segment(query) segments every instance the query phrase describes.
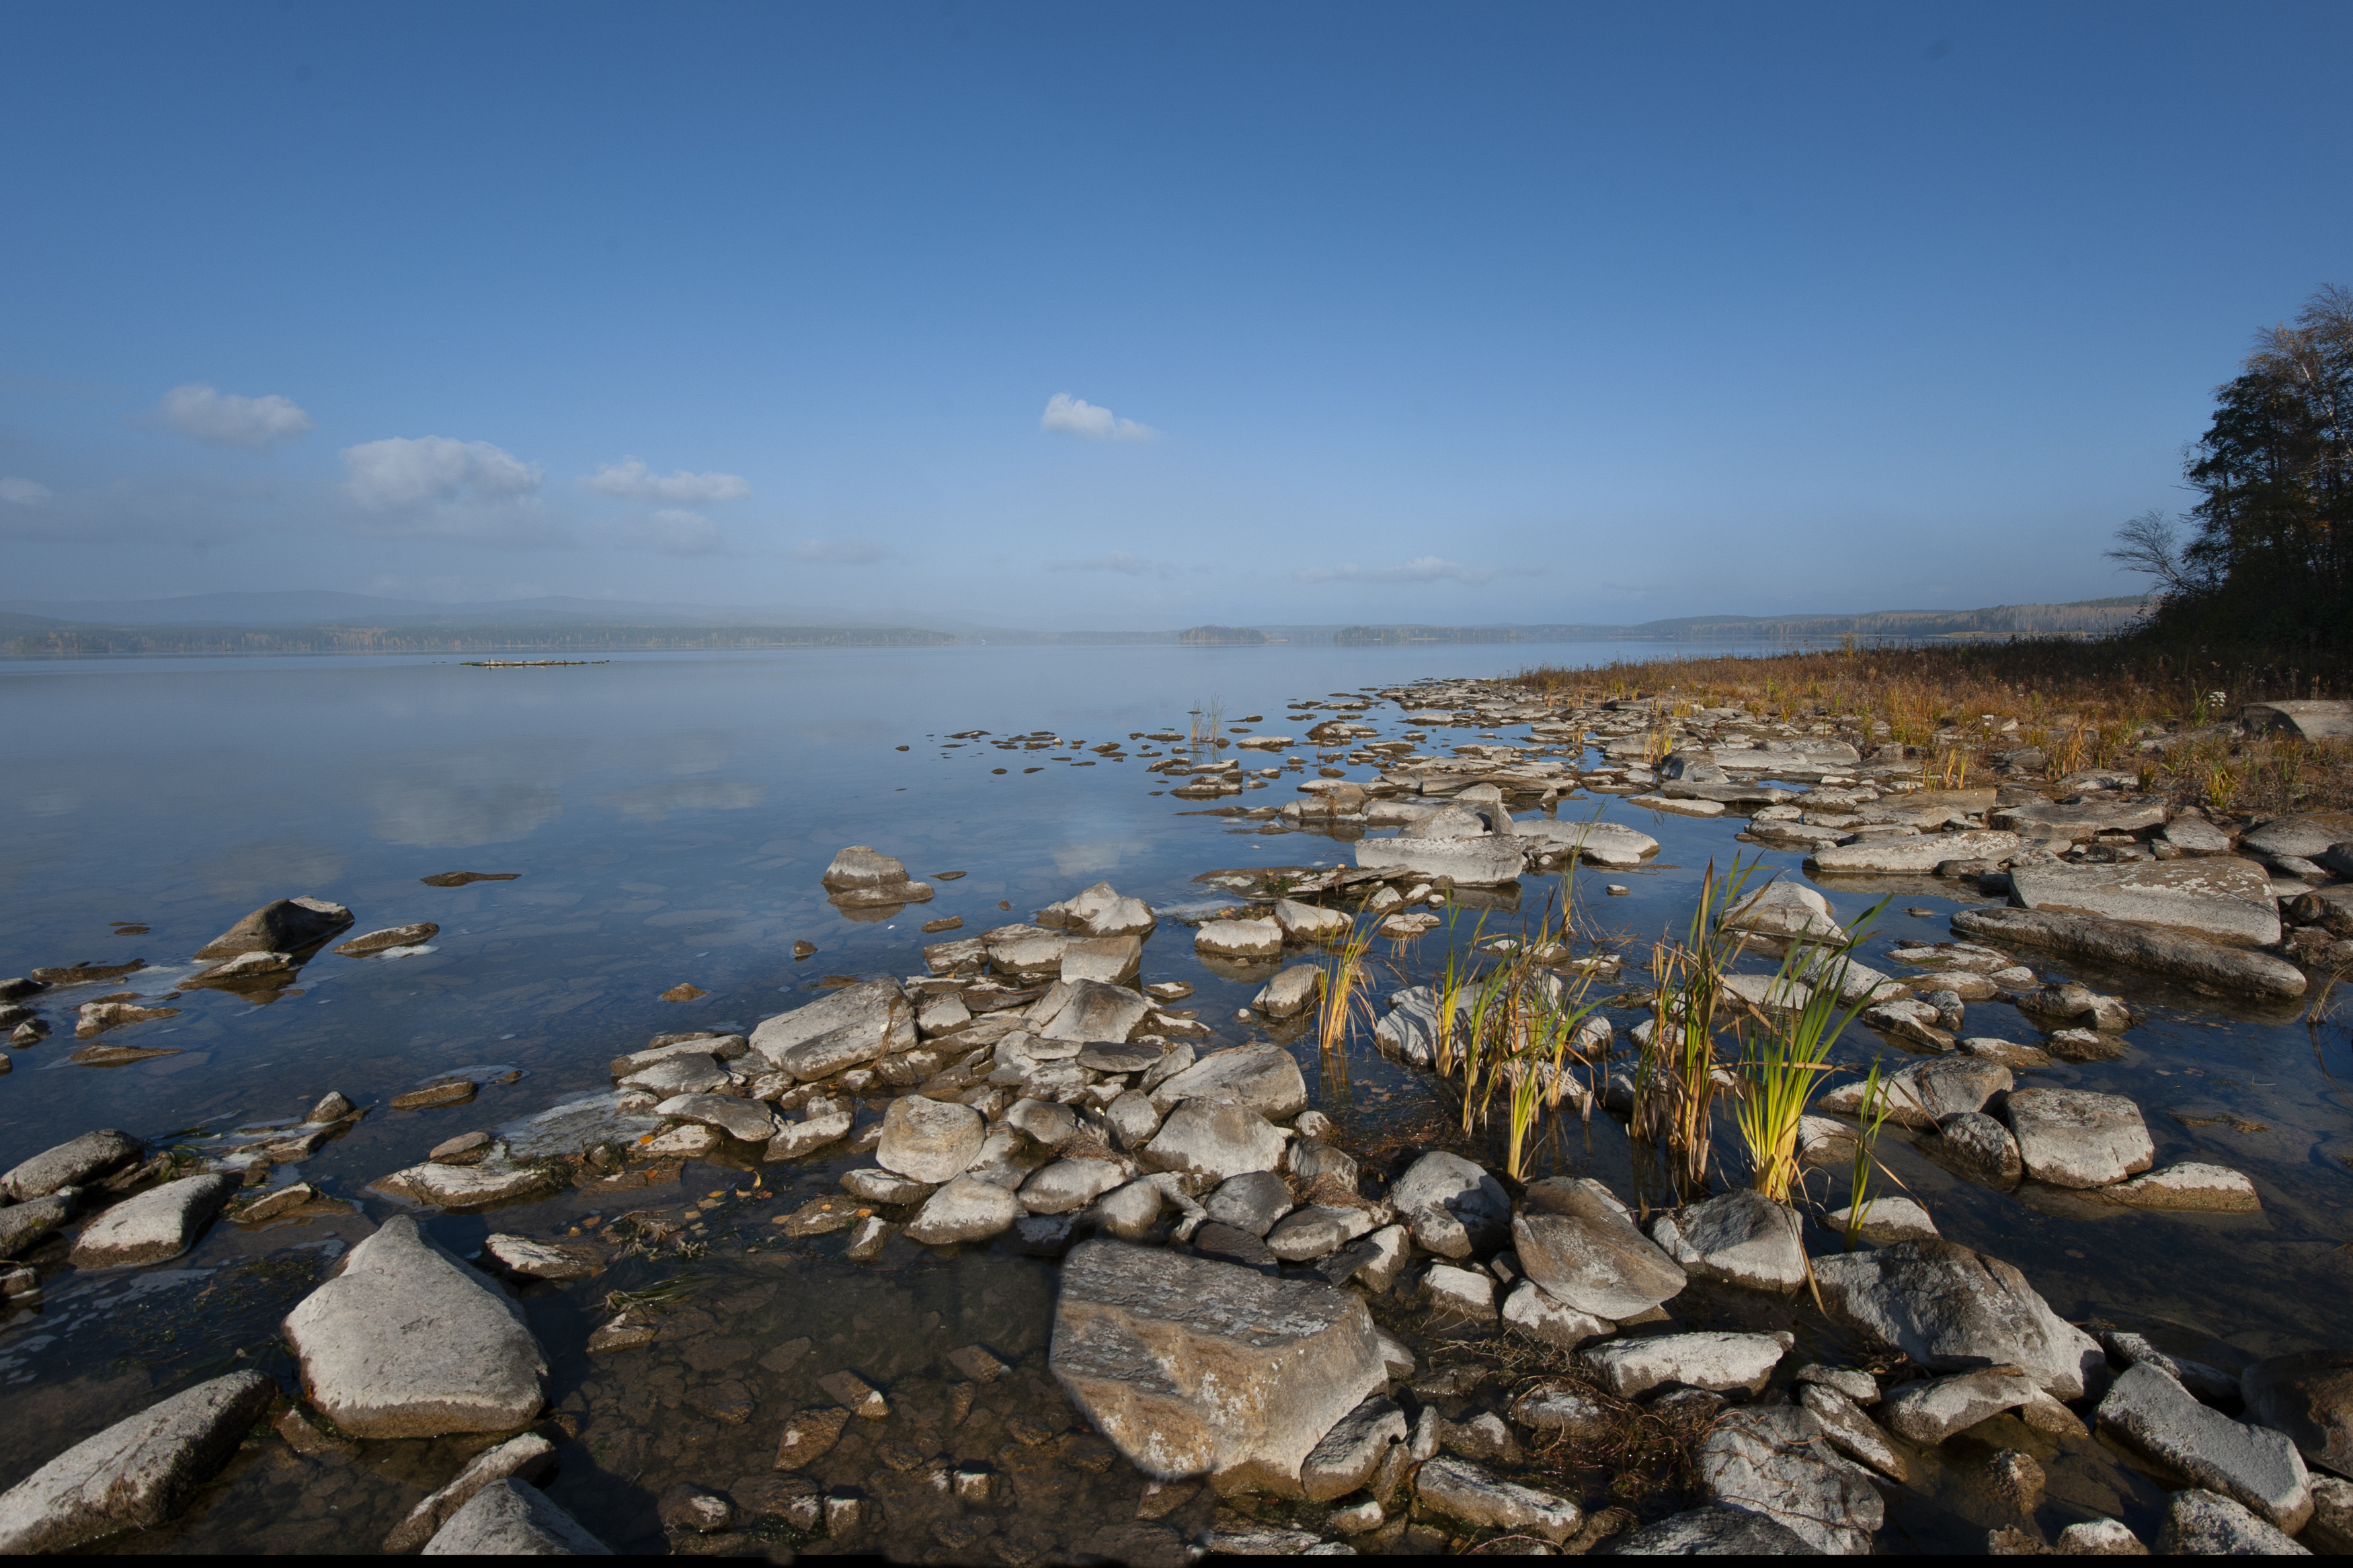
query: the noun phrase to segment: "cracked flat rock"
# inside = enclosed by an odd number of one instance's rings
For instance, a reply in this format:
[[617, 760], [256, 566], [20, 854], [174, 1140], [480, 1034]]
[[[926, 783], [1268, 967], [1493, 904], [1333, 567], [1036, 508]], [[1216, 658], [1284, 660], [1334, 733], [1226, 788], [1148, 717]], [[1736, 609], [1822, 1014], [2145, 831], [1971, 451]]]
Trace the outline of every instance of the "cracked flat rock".
[[278, 1393], [272, 1379], [247, 1371], [218, 1378], [175, 1394], [69, 1448], [0, 1497], [0, 1553], [58, 1552], [122, 1531], [163, 1524], [232, 1455], [248, 1429], [265, 1414]]
[[2289, 1534], [2302, 1529], [2312, 1514], [2309, 1479], [2303, 1459], [2291, 1437], [2270, 1427], [2237, 1422], [2199, 1402], [2177, 1381], [2153, 1365], [2142, 1362], [2118, 1375], [2096, 1409], [2101, 1429], [2189, 1482], [2236, 1500]]
[[766, 1019], [755, 1028], [749, 1040], [750, 1049], [770, 1068], [787, 1072], [799, 1081], [812, 1081], [915, 1046], [917, 1036], [914, 1009], [894, 982], [872, 981], [844, 988], [807, 1005]]
[[1415, 1491], [1420, 1504], [1475, 1528], [1492, 1528], [1516, 1534], [1534, 1535], [1557, 1545], [1577, 1531], [1583, 1516], [1576, 1504], [1557, 1496], [1500, 1479], [1461, 1459], [1447, 1458], [1427, 1461], [1415, 1477]]
[[1514, 835], [1457, 839], [1410, 837], [1360, 840], [1354, 847], [1356, 864], [1361, 868], [1404, 872], [1425, 878], [1445, 878], [1459, 885], [1485, 886], [1516, 881], [1525, 865], [1525, 847]]
[[86, 1226], [73, 1246], [70, 1261], [78, 1268], [93, 1268], [149, 1264], [174, 1258], [188, 1250], [243, 1184], [238, 1176], [207, 1173], [168, 1182], [119, 1203]]
[[2086, 1371], [2105, 1368], [2105, 1355], [2095, 1341], [2058, 1316], [2014, 1267], [1950, 1242], [1907, 1240], [1872, 1251], [1815, 1259], [1814, 1269], [1824, 1305], [1832, 1320], [1898, 1350], [1932, 1371], [1958, 1373], [1989, 1365], [2017, 1365], [2049, 1393], [2066, 1400], [2084, 1394]]
[[1696, 1455], [1701, 1485], [1721, 1503], [1765, 1515], [1794, 1533], [1816, 1552], [1864, 1555], [1872, 1551], [1872, 1535], [1884, 1521], [1884, 1504], [1866, 1471], [1832, 1450], [1820, 1420], [1799, 1405], [1730, 1410], [1716, 1422]]
[[422, 1555], [610, 1555], [611, 1550], [573, 1519], [571, 1515], [535, 1489], [510, 1478], [491, 1482], [459, 1509], [422, 1549]]
[[397, 1215], [351, 1250], [337, 1274], [295, 1307], [283, 1329], [300, 1362], [304, 1393], [311, 1405], [349, 1435], [364, 1438], [430, 1436], [451, 1433], [512, 1431], [527, 1424], [542, 1408], [546, 1359], [521, 1314], [504, 1295], [427, 1238], [410, 1216]]
[[2219, 942], [2265, 948], [2280, 941], [2281, 924], [2266, 871], [2256, 862], [2238, 857], [2212, 856], [2158, 861], [2074, 865], [2063, 862], [2017, 866], [2011, 872], [2012, 900], [2024, 909], [2099, 917], [2188, 931]]
[[1246, 1485], [1300, 1496], [1302, 1463], [1333, 1427], [1386, 1384], [1388, 1373], [1372, 1319], [1360, 1297], [1317, 1280], [1271, 1278], [1226, 1263], [1096, 1239], [1073, 1249], [1064, 1268], [1050, 1354], [1050, 1369], [1090, 1423], [1147, 1476], [1162, 1480], [1209, 1475], [1226, 1491]]

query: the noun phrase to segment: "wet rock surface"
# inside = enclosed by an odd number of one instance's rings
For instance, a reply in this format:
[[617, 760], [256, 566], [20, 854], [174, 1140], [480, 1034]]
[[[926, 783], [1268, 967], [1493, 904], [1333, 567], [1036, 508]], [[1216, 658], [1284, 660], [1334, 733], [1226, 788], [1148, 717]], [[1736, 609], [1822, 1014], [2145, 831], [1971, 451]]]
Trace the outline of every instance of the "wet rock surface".
[[155, 1526], [171, 1518], [232, 1454], [248, 1428], [262, 1415], [277, 1394], [274, 1383], [259, 1373], [243, 1372], [211, 1380], [152, 1405], [62, 1453], [0, 1497], [0, 1552], [58, 1552], [129, 1530]]

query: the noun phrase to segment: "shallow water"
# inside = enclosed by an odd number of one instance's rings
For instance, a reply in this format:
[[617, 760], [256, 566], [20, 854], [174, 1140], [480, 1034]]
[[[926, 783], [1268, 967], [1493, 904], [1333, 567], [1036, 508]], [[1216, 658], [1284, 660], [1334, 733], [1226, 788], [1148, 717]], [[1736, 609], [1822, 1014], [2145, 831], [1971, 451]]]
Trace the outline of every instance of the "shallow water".
[[[331, 1089], [379, 1110], [280, 1179], [307, 1178], [364, 1213], [215, 1228], [190, 1256], [149, 1270], [82, 1275], [43, 1254], [44, 1300], [0, 1324], [0, 1486], [161, 1394], [240, 1364], [291, 1374], [276, 1321], [388, 1204], [364, 1186], [459, 1131], [496, 1128], [609, 1084], [606, 1062], [662, 1031], [748, 1025], [811, 996], [826, 974], [919, 973], [922, 921], [959, 915], [970, 935], [1105, 879], [1163, 908], [1218, 898], [1193, 879], [1212, 868], [1341, 861], [1345, 846], [1198, 813], [1198, 805], [1282, 804], [1296, 773], [1222, 804], [1155, 796], [1169, 780], [1063, 746], [1016, 753], [946, 741], [955, 731], [1039, 731], [1084, 746], [1173, 726], [1208, 698], [1260, 733], [1302, 733], [1286, 700], [1624, 654], [1609, 647], [893, 649], [631, 657], [591, 667], [491, 670], [444, 659], [206, 659], [0, 665], [0, 710], [15, 749], [0, 816], [0, 970], [145, 959], [151, 971], [36, 999], [56, 1032], [0, 1079], [0, 1169], [92, 1126], [197, 1137], [297, 1116]], [[899, 1242], [871, 1266], [839, 1258], [840, 1235], [784, 1244], [769, 1223], [867, 1159], [842, 1155], [753, 1173], [695, 1163], [666, 1188], [570, 1191], [545, 1202], [429, 1222], [461, 1257], [494, 1228], [554, 1237], [592, 1217], [707, 1203], [691, 1293], [648, 1350], [589, 1360], [579, 1350], [607, 1293], [678, 1276], [678, 1259], [622, 1258], [596, 1279], [523, 1292], [552, 1363], [552, 1403], [575, 1436], [551, 1492], [620, 1550], [661, 1548], [651, 1501], [675, 1479], [725, 1489], [765, 1474], [783, 1415], [824, 1399], [813, 1378], [849, 1366], [890, 1393], [893, 1417], [848, 1437], [818, 1471], [828, 1489], [874, 1499], [880, 1521], [815, 1541], [772, 1523], [771, 1538], [950, 1561], [1164, 1557], [1208, 1521], [1206, 1497], [1139, 1521], [1140, 1478], [1092, 1450], [1043, 1368], [1052, 1269], [995, 1249], [946, 1258]], [[2016, 1262], [2063, 1316], [2160, 1325], [2162, 1343], [2216, 1363], [2353, 1339], [2344, 1205], [2353, 1189], [2343, 1029], [2307, 1029], [2300, 1009], [2245, 1010], [2026, 954], [2033, 967], [2126, 995], [2146, 1016], [2121, 1061], [2052, 1068], [2033, 1079], [2131, 1095], [2144, 1107], [2161, 1163], [2195, 1157], [2249, 1172], [2265, 1204], [2255, 1216], [2172, 1216], [1995, 1194], [1952, 1178], [1890, 1137], [1883, 1153], [1949, 1237]], [[273, 1443], [248, 1448], [180, 1522], [111, 1543], [124, 1550], [364, 1550], [480, 1443], [444, 1439], [305, 1459]], [[269, 1005], [208, 990], [181, 994], [178, 1016], [112, 1031], [105, 1042], [178, 1052], [111, 1068], [73, 1064], [72, 1004], [121, 991], [159, 997], [201, 944], [262, 901], [305, 892], [351, 905], [360, 931], [430, 919], [443, 927], [427, 952], [358, 961], [322, 953]], [[1633, 822], [1665, 846], [1645, 869], [1579, 877], [1581, 908], [1629, 942], [1682, 926], [1704, 865], [1744, 853], [1795, 876], [1802, 856], [1736, 844], [1739, 819], [1664, 818], [1599, 797], [1560, 807]], [[1366, 1051], [1335, 1065], [1294, 1049], [1351, 1145], [1385, 1152], [1460, 1138], [1440, 1091]], [[836, 848], [859, 842], [902, 858], [913, 876], [966, 872], [890, 919], [852, 922], [823, 901], [818, 877]], [[2052, 1470], [2057, 1522], [2105, 1508], [2147, 1533], [2156, 1495], [2092, 1444]], [[1828, 884], [1841, 919], [1897, 892], [1862, 956], [1874, 963], [1894, 938], [1944, 940], [1950, 883]], [[1923, 1481], [1894, 1509], [1886, 1547], [1939, 1550], [1983, 1541], [1965, 1479]], [[1190, 981], [1200, 1018], [1228, 1042], [1254, 1036], [1234, 1015], [1254, 988], [1208, 972], [1167, 921], [1145, 948], [1144, 981]], [[1602, 1115], [1554, 1129], [1538, 1163], [1635, 1187], [1626, 1140]], [[1683, 1322], [1793, 1321], [1824, 1359], [1844, 1351], [1812, 1311], [1694, 1290], [1672, 1305]], [[496, 1068], [473, 1103], [415, 1112], [380, 1109], [393, 1094], [459, 1068]], [[975, 1342], [1014, 1367], [960, 1415], [944, 1352]], [[2012, 1008], [1975, 1003], [1965, 1033], [2040, 1037]], [[1000, 1476], [986, 1505], [942, 1494], [957, 1466]], [[521, 875], [443, 889], [417, 879], [454, 869]], [[1419, 980], [1442, 949], [1435, 935], [1394, 962]], [[1841, 1057], [1904, 1054], [1858, 1027]], [[1533, 918], [1559, 883], [1529, 877], [1519, 907]], [[1409, 729], [1393, 706], [1363, 716], [1390, 736]], [[1814, 1195], [1838, 1207], [1845, 1178], [1815, 1175]], [[683, 1005], [658, 999], [682, 982], [707, 994]]]

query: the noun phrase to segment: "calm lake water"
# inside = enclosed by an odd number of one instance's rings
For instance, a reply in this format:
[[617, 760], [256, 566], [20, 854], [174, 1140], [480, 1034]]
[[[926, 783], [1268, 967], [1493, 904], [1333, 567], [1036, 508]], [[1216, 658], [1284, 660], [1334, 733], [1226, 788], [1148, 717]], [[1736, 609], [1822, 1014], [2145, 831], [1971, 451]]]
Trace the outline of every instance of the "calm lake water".
[[[146, 961], [129, 979], [38, 998], [56, 1032], [0, 1079], [0, 1169], [91, 1127], [194, 1136], [296, 1115], [332, 1089], [366, 1106], [457, 1069], [496, 1069], [474, 1103], [416, 1113], [379, 1110], [293, 1171], [376, 1215], [392, 1207], [363, 1188], [453, 1134], [498, 1125], [609, 1083], [606, 1062], [666, 1030], [742, 1026], [811, 998], [822, 975], [920, 973], [920, 921], [961, 915], [970, 935], [1105, 879], [1163, 908], [1217, 897], [1194, 879], [1218, 867], [1335, 862], [1345, 846], [1198, 813], [1137, 762], [947, 743], [955, 731], [1050, 731], [1076, 748], [1173, 726], [1210, 700], [1260, 732], [1302, 733], [1283, 705], [1409, 681], [1629, 657], [1642, 645], [1513, 647], [881, 649], [631, 656], [588, 667], [485, 670], [448, 658], [212, 659], [0, 664], [0, 718], [13, 744], [0, 820], [0, 976], [48, 965]], [[907, 1406], [918, 1447], [1011, 1468], [1026, 1448], [1004, 1438], [1017, 1416], [1074, 1421], [1043, 1372], [1052, 1271], [993, 1251], [944, 1258], [911, 1247], [861, 1268], [818, 1244], [779, 1250], [765, 1222], [863, 1159], [748, 1173], [697, 1167], [648, 1208], [712, 1197], [712, 1253], [662, 1347], [590, 1363], [579, 1350], [607, 1289], [651, 1283], [664, 1271], [634, 1259], [580, 1287], [533, 1287], [523, 1301], [554, 1363], [552, 1399], [581, 1432], [552, 1493], [621, 1550], [660, 1548], [650, 1500], [676, 1479], [723, 1488], [765, 1474], [779, 1414], [821, 1399], [809, 1378], [853, 1364]], [[2353, 1342], [2345, 1032], [2289, 1009], [2247, 1010], [2026, 957], [2035, 967], [2126, 994], [2146, 1016], [2122, 1061], [2052, 1068], [2036, 1080], [2132, 1095], [2145, 1110], [2161, 1163], [2198, 1157], [2250, 1173], [2266, 1205], [2258, 1216], [2179, 1216], [2030, 1203], [1957, 1182], [1901, 1146], [1886, 1157], [1948, 1237], [2017, 1262], [2064, 1316], [2158, 1326], [2175, 1348], [2216, 1361]], [[240, 1364], [292, 1374], [275, 1325], [364, 1222], [322, 1219], [245, 1232], [222, 1224], [187, 1258], [148, 1271], [46, 1272], [43, 1304], [0, 1322], [0, 1486], [158, 1395]], [[451, 1442], [371, 1445], [356, 1460], [240, 1458], [180, 1523], [116, 1542], [123, 1550], [364, 1550], [472, 1449]], [[372, 961], [322, 954], [269, 1006], [208, 990], [178, 996], [179, 1016], [105, 1037], [176, 1054], [110, 1068], [72, 1064], [72, 1003], [121, 991], [154, 998], [195, 968], [187, 956], [251, 908], [302, 893], [350, 905], [360, 931], [433, 920], [431, 952]], [[955, 1562], [1085, 1553], [1164, 1559], [1208, 1503], [1148, 1529], [1134, 1521], [1134, 1478], [1066, 1467], [1021, 1480], [1011, 1511], [955, 1523], [914, 1496], [887, 1501], [888, 1531], [838, 1543]], [[1588, 911], [1628, 939], [1682, 926], [1703, 867], [1743, 852], [1795, 876], [1802, 857], [1736, 845], [1739, 820], [1666, 819], [1600, 796], [1561, 807], [1627, 821], [1662, 840], [1663, 853]], [[1334, 1079], [1301, 1047], [1310, 1085], [1365, 1139], [1395, 1126], [1433, 1138], [1442, 1098], [1368, 1052]], [[819, 873], [849, 843], [900, 856], [915, 877], [965, 872], [891, 920], [850, 921], [822, 900]], [[1826, 887], [1842, 919], [1897, 890], [1864, 959], [1900, 939], [1946, 940], [1955, 888], [1926, 881]], [[1201, 1018], [1229, 1042], [1254, 1036], [1234, 1015], [1251, 992], [1197, 963], [1186, 927], [1163, 921], [1141, 978], [1192, 982]], [[1944, 1550], [1984, 1530], [1959, 1492], [1929, 1484], [1895, 1507], [1887, 1545]], [[951, 1395], [937, 1354], [977, 1339], [1018, 1368], [961, 1426], [921, 1415]], [[492, 1228], [556, 1236], [601, 1206], [575, 1194], [430, 1226], [463, 1257]], [[1626, 1142], [1602, 1115], [1548, 1143], [1544, 1162], [1632, 1189]], [[2152, 1536], [2156, 1491], [2102, 1471], [2067, 1508], [2117, 1512]], [[838, 1481], [882, 1499], [894, 1466], [884, 1434], [844, 1442]], [[1695, 1291], [1674, 1305], [1683, 1321], [1788, 1321], [1791, 1310]], [[1975, 1004], [1965, 1033], [2040, 1037], [2005, 1004]], [[519, 873], [515, 880], [433, 889], [419, 878], [458, 870]], [[1858, 1027], [1841, 1055], [1902, 1054]], [[1522, 905], [1532, 916], [1559, 884], [1530, 877]], [[1290, 775], [1233, 805], [1294, 799]], [[1409, 728], [1391, 705], [1365, 715], [1388, 737]], [[1403, 963], [1416, 979], [1440, 956], [1437, 938]], [[707, 993], [685, 1005], [658, 999], [682, 982]]]

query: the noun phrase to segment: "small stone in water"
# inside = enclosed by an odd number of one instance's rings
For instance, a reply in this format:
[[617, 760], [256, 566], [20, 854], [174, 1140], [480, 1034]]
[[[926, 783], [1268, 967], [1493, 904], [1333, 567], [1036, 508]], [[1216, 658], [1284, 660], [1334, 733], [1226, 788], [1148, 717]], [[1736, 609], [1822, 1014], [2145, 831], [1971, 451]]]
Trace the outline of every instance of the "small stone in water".
[[818, 951], [815, 943], [803, 940], [796, 940], [792, 945], [792, 954], [796, 962], [813, 955]]
[[854, 1373], [845, 1369], [825, 1375], [818, 1380], [819, 1386], [849, 1411], [869, 1420], [882, 1420], [890, 1414], [889, 1406], [882, 1394]]
[[924, 922], [920, 929], [926, 933], [934, 933], [962, 929], [964, 922], [960, 917], [949, 917], [939, 920]]
[[457, 1079], [446, 1081], [395, 1096], [389, 1102], [393, 1109], [403, 1110], [426, 1109], [469, 1102], [476, 1097], [479, 1086], [470, 1080]]
[[1605, 890], [1608, 896], [1614, 897], [1630, 895], [1631, 890], [1630, 887], [1620, 884], [1605, 884]]
[[433, 1148], [427, 1158], [433, 1163], [459, 1164], [475, 1164], [487, 1155], [492, 1141], [488, 1132], [476, 1131], [448, 1140]]
[[1007, 1373], [1010, 1369], [981, 1345], [976, 1343], [960, 1348], [948, 1353], [947, 1360], [954, 1368], [976, 1383], [987, 1384]]
[[683, 1003], [694, 1000], [710, 994], [703, 989], [688, 983], [682, 983], [660, 994], [659, 1000], [672, 1003]]

